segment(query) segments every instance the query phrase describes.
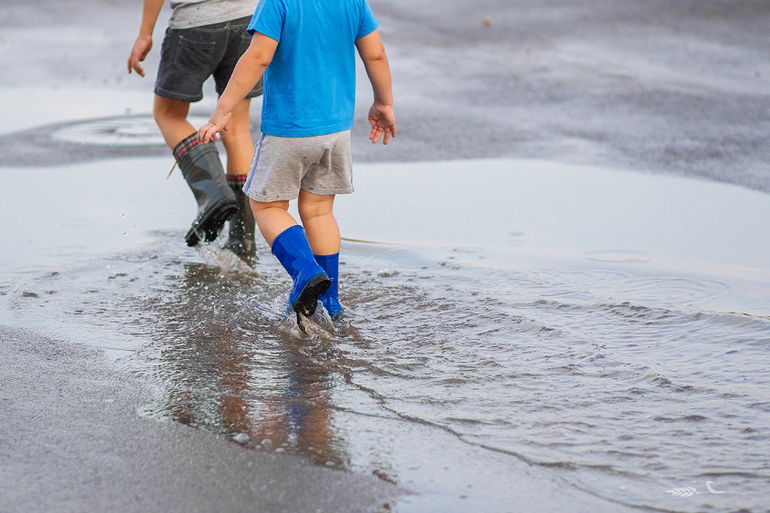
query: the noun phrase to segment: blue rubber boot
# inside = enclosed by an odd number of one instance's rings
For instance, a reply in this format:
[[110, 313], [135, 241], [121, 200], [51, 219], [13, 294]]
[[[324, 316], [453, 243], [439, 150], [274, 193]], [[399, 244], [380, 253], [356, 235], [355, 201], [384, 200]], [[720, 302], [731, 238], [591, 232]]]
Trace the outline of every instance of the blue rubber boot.
[[330, 278], [316, 262], [302, 227], [295, 225], [285, 230], [274, 239], [272, 246], [272, 252], [293, 279], [293, 286], [289, 300], [290, 307], [296, 312], [309, 317], [313, 315], [316, 309], [318, 297], [327, 291], [331, 283]]
[[315, 260], [324, 270], [332, 282], [326, 292], [322, 294], [319, 298], [332, 319], [338, 318], [342, 310], [338, 297], [338, 281], [339, 253], [329, 255], [314, 255]]

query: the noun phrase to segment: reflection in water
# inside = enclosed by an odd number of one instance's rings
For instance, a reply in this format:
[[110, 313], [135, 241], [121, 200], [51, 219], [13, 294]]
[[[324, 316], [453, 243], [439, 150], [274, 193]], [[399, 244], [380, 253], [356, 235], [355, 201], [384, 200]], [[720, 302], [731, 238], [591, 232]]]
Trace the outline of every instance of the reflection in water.
[[178, 283], [163, 294], [147, 299], [144, 308], [153, 319], [159, 342], [159, 360], [154, 367], [154, 377], [165, 385], [167, 401], [153, 408], [152, 415], [167, 416], [181, 423], [213, 430], [242, 441], [248, 446], [305, 455], [317, 464], [347, 469], [349, 459], [344, 439], [334, 426], [332, 392], [342, 371], [330, 336], [310, 337], [300, 332], [290, 317], [278, 319], [274, 313], [266, 318], [248, 306], [266, 299], [272, 305], [272, 299], [265, 297], [266, 284], [255, 273], [224, 275], [215, 267], [189, 262], [184, 264], [184, 276], [169, 276]]
[[[213, 431], [260, 451], [282, 451], [303, 455], [315, 463], [367, 474], [414, 489], [432, 500], [444, 500], [448, 510], [507, 511], [511, 479], [542, 488], [546, 480], [607, 505], [605, 511], [616, 511], [617, 505], [668, 510], [679, 506], [660, 490], [711, 480], [718, 487], [744, 492], [714, 506], [693, 497], [691, 511], [757, 509], [768, 479], [770, 408], [767, 372], [770, 318], [716, 309], [717, 304], [739, 305], [748, 294], [765, 305], [770, 297], [769, 284], [655, 269], [650, 263], [537, 256], [515, 249], [414, 249], [345, 242], [341, 267], [341, 298], [346, 308], [343, 319], [333, 325], [319, 316], [303, 332], [291, 316], [281, 316], [290, 280], [264, 246], [255, 269], [244, 268], [217, 251], [198, 253], [180, 247], [179, 234], [159, 233], [155, 244], [138, 251], [34, 277], [8, 294], [17, 321], [47, 328], [95, 345], [135, 350], [123, 363], [158, 386], [158, 398], [143, 413]], [[545, 473], [528, 479], [533, 468]]]

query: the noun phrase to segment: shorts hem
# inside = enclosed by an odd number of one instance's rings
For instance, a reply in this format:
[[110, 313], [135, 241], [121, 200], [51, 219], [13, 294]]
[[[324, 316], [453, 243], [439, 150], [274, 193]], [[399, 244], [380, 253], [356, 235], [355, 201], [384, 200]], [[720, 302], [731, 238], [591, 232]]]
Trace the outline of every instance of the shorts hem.
[[343, 189], [327, 190], [313, 190], [306, 188], [302, 187], [301, 190], [304, 190], [313, 194], [324, 196], [331, 195], [352, 194], [354, 191], [353, 187], [348, 187]]
[[188, 95], [162, 89], [163, 88], [156, 87], [154, 91], [156, 95], [167, 99], [192, 103], [200, 101], [203, 99], [203, 94], [197, 95]]
[[247, 197], [248, 197], [256, 202], [261, 203], [268, 203], [280, 201], [291, 201], [297, 199], [299, 195], [290, 195], [290, 197], [261, 198], [260, 199], [259, 194], [247, 191], [244, 191]]
[[[263, 95], [263, 88], [261, 87], [256, 87], [243, 98], [248, 99], [252, 99]], [[224, 89], [220, 92], [217, 87], [217, 94], [221, 96], [224, 93]]]
[[[263, 198], [253, 192], [245, 191], [244, 192], [247, 196], [257, 202], [262, 203], [269, 203], [279, 201], [292, 201], [298, 199], [298, 194], [294, 194], [286, 196], [270, 197]], [[355, 190], [351, 187], [343, 190], [339, 189], [332, 191], [311, 190], [304, 188], [300, 189], [314, 194], [322, 196], [337, 195], [352, 194]]]

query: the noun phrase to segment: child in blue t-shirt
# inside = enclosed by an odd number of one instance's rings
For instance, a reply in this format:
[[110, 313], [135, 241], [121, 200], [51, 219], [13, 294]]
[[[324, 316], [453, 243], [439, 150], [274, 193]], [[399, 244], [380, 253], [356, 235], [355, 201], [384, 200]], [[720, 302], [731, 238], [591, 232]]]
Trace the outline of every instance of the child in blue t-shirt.
[[[248, 30], [253, 36], [250, 46], [239, 61], [208, 123], [199, 130], [198, 139], [204, 143], [217, 138], [217, 132], [228, 129], [232, 111], [264, 74], [264, 92], [261, 129], [263, 135], [257, 144], [244, 191], [248, 196], [258, 227], [275, 255], [294, 280], [289, 302], [292, 309], [307, 316], [314, 315], [318, 298], [334, 319], [341, 313], [337, 284], [340, 241], [339, 229], [333, 214], [334, 195], [352, 192], [350, 136], [355, 106], [355, 50], [361, 56], [375, 97], [368, 116], [371, 126], [369, 138], [374, 144], [382, 137], [384, 145], [396, 134], [390, 71], [385, 50], [377, 29], [379, 25], [366, 0], [260, 0]], [[296, 198], [304, 231], [288, 212], [289, 201]]]

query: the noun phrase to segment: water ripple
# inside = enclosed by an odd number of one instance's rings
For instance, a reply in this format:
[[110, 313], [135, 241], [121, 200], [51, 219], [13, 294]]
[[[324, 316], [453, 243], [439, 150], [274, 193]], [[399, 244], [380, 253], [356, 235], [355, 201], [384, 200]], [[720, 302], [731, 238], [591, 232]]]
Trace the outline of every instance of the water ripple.
[[606, 492], [621, 486], [639, 490], [688, 478], [728, 476], [737, 490], [758, 493], [767, 474], [770, 409], [767, 368], [770, 320], [707, 310], [697, 305], [730, 292], [732, 284], [713, 279], [673, 276], [647, 268], [618, 270], [593, 261], [557, 268], [484, 267], [456, 258], [457, 253], [345, 242], [340, 291], [345, 310], [342, 320], [333, 324], [321, 310], [311, 322], [299, 326], [293, 316], [284, 315], [289, 279], [264, 246], [259, 248], [260, 260], [252, 269], [211, 245], [199, 254], [175, 244], [179, 234], [158, 233], [156, 243], [136, 252], [62, 269], [30, 279], [6, 291], [16, 318], [57, 331], [73, 330], [73, 338], [134, 353], [122, 363], [157, 387], [157, 400], [141, 410], [148, 417], [171, 420], [237, 438], [253, 450], [294, 452], [322, 465], [373, 473], [397, 482], [398, 472], [382, 462], [386, 452], [370, 458], [360, 453], [360, 436], [383, 436], [383, 419], [440, 430], [459, 441], [545, 469], [558, 469], [571, 485], [613, 501], [663, 509], [662, 499]]

